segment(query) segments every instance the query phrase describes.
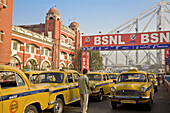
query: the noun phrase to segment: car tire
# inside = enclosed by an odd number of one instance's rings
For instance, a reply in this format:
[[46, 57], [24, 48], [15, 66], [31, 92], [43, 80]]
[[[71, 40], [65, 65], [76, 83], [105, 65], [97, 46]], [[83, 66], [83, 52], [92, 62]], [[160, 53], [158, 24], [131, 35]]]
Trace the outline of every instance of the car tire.
[[146, 104], [146, 110], [151, 111], [151, 100], [149, 100]]
[[52, 113], [63, 113], [64, 109], [64, 104], [62, 100], [63, 99], [57, 98], [56, 102], [55, 103], [55, 104], [52, 109]]
[[100, 103], [103, 99], [103, 93], [101, 89], [98, 95], [98, 101], [100, 101]]
[[35, 106], [31, 105], [30, 105], [27, 107], [26, 108], [24, 112], [25, 113], [38, 113], [38, 112]]
[[155, 92], [158, 92], [158, 87], [156, 87], [155, 90]]
[[112, 101], [111, 100], [112, 109], [116, 109], [117, 107], [117, 103]]

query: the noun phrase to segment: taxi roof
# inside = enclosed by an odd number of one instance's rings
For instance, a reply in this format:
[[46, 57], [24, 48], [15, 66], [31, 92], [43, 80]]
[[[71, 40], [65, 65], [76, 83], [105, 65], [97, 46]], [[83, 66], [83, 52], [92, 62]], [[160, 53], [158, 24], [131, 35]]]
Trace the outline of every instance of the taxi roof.
[[63, 72], [67, 73], [74, 72], [79, 73], [77, 71], [73, 70], [60, 69], [55, 69], [57, 70], [44, 71], [41, 73], [50, 73], [48, 72], [52, 73], [57, 72], [61, 72], [59, 73]]
[[26, 71], [23, 73], [34, 74], [38, 74], [44, 71]]
[[147, 74], [147, 72], [145, 71], [131, 70], [127, 70], [129, 71], [123, 72], [120, 74], [132, 73], [136, 73]]
[[86, 74], [106, 74], [106, 72], [89, 72]]
[[110, 74], [114, 74], [118, 75], [120, 73], [107, 73]]

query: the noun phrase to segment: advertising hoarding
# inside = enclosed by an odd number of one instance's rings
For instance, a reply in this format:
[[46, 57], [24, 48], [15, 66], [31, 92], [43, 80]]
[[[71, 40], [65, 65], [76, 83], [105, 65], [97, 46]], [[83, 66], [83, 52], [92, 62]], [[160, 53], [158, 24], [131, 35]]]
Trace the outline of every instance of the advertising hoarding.
[[85, 51], [82, 51], [81, 56], [81, 71], [82, 73], [84, 68], [85, 69], [89, 70], [89, 52]]
[[170, 48], [170, 31], [161, 31], [157, 32], [150, 32], [140, 33], [122, 34], [112, 34], [100, 35], [82, 36], [82, 50], [117, 50], [121, 50], [146, 49], [163, 49]]

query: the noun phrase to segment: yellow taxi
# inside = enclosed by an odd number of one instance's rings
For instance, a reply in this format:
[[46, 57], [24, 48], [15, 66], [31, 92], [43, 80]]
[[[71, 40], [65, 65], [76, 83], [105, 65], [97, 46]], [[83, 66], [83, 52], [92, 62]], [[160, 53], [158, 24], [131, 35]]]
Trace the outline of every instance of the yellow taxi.
[[122, 72], [118, 77], [117, 83], [111, 87], [111, 92], [109, 97], [111, 98], [111, 104], [113, 109], [115, 109], [117, 106], [117, 104], [126, 103], [132, 104], [141, 103], [145, 104], [147, 109], [150, 110], [151, 110], [151, 103], [153, 103], [154, 93], [154, 88], [153, 84], [149, 78], [147, 72], [139, 71], [138, 71], [135, 69], [131, 69], [126, 72]]
[[43, 71], [26, 71], [24, 72], [27, 77], [31, 83], [33, 83], [37, 75]]
[[118, 78], [119, 73], [108, 73], [108, 74], [110, 78], [111, 79], [115, 81], [117, 81], [117, 76]]
[[149, 73], [148, 75], [151, 80], [151, 82], [155, 83], [152, 85], [154, 85], [154, 89], [156, 93], [158, 90], [158, 85], [156, 77], [154, 73]]
[[21, 71], [13, 67], [0, 65], [0, 113], [37, 113], [47, 108], [48, 107], [49, 97], [49, 89], [47, 88], [36, 87], [31, 85], [28, 79], [25, 74]]
[[50, 94], [49, 105], [47, 109], [51, 109], [53, 113], [62, 113], [63, 111], [64, 105], [68, 105], [69, 104], [80, 100], [80, 96], [78, 86], [78, 78], [80, 75], [77, 71], [71, 70], [52, 70], [50, 71], [46, 71], [39, 74], [36, 78], [34, 82], [34, 84], [41, 86], [48, 87], [50, 91], [49, 94]]
[[92, 94], [90, 94], [91, 97], [95, 97], [100, 101], [104, 100], [103, 99], [103, 95], [105, 95], [109, 93], [110, 93], [110, 88], [113, 84], [114, 86], [114, 84], [113, 80], [111, 80], [108, 74], [103, 72], [89, 72], [87, 75], [88, 79], [89, 77], [90, 86]]

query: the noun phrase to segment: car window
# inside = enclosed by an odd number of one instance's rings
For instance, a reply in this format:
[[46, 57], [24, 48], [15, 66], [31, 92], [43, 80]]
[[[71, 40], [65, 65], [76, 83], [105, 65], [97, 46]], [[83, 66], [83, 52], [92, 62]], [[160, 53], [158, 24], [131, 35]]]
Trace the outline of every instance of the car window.
[[38, 75], [39, 74], [32, 74], [30, 78], [30, 82], [34, 82], [36, 78]]
[[106, 73], [106, 77], [108, 81], [109, 79], [109, 77]]
[[117, 75], [115, 74], [109, 74], [111, 80], [112, 79], [117, 79]]
[[78, 82], [78, 80], [79, 74], [77, 73], [73, 73], [75, 83], [76, 82]]
[[27, 76], [28, 80], [29, 78], [29, 74], [27, 73], [24, 74]]
[[15, 87], [24, 86], [25, 84], [24, 80], [20, 77], [21, 76], [16, 73], [11, 71], [5, 71], [7, 72], [1, 71], [0, 72], [0, 85], [2, 89]]
[[119, 77], [118, 83], [119, 82], [146, 82], [146, 75], [145, 74], [135, 73], [128, 73], [126, 74], [121, 74]]
[[73, 77], [71, 73], [68, 73], [66, 77], [65, 83], [73, 83]]
[[106, 81], [106, 77], [107, 76], [103, 75], [103, 81]]
[[64, 78], [64, 74], [62, 73], [42, 73], [38, 75], [35, 80], [34, 83], [62, 83]]
[[89, 81], [101, 81], [101, 75], [99, 74], [87, 74], [87, 76], [89, 79]]

